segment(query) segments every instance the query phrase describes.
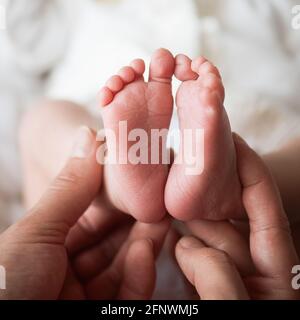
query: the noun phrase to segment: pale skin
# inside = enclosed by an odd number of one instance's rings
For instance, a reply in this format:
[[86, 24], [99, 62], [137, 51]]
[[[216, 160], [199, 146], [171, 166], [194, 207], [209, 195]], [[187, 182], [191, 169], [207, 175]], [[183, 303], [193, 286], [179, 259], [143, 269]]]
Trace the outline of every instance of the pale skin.
[[[173, 102], [171, 80], [174, 73], [175, 61], [170, 52], [161, 49], [154, 53], [151, 61], [148, 82], [144, 81], [145, 63], [141, 60], [133, 60], [129, 66], [121, 69], [117, 75], [111, 77], [104, 88], [100, 90], [99, 99], [101, 105], [105, 106], [102, 110], [102, 117], [105, 128], [113, 130], [118, 138], [119, 134], [118, 126], [121, 121], [127, 121], [128, 131], [138, 128], [143, 129], [150, 135], [151, 129], [169, 129], [173, 108]], [[167, 214], [164, 202], [164, 191], [168, 175], [168, 165], [161, 164], [133, 165], [129, 163], [125, 165], [113, 165], [109, 164], [105, 166], [105, 191], [110, 202], [118, 209], [133, 216], [140, 221], [149, 223], [159, 221]], [[113, 148], [112, 143], [107, 135], [108, 152]], [[120, 151], [120, 157], [128, 157]], [[123, 192], [126, 187], [126, 194]], [[118, 140], [118, 144], [123, 142]]]
[[[139, 220], [147, 222], [159, 221], [166, 211], [177, 219], [185, 221], [198, 218], [217, 220], [229, 218], [240, 218], [243, 212], [240, 200], [240, 186], [236, 170], [236, 162], [234, 148], [229, 121], [223, 105], [224, 99], [224, 90], [219, 72], [211, 63], [202, 57], [192, 60], [183, 55], [178, 55], [175, 59], [170, 52], [164, 49], [159, 49], [154, 53], [150, 66], [150, 74], [149, 81], [145, 82], [143, 76], [145, 66], [143, 60], [134, 60], [129, 67], [122, 68], [117, 75], [112, 76], [107, 82], [105, 87], [100, 90], [99, 101], [102, 106], [102, 114], [104, 127], [115, 131], [117, 138], [119, 134], [117, 127], [120, 121], [127, 121], [129, 130], [143, 127], [150, 137], [150, 129], [168, 129], [173, 111], [173, 102], [171, 86], [171, 81], [173, 74], [182, 82], [176, 96], [176, 101], [181, 130], [189, 129], [195, 132], [197, 128], [203, 128], [205, 132], [205, 169], [202, 175], [190, 176], [185, 175], [187, 164], [173, 164], [169, 171], [167, 166], [162, 164], [154, 165], [109, 165], [105, 167], [106, 189], [108, 197], [113, 205], [122, 211], [132, 215]], [[184, 152], [190, 151], [180, 147], [178, 158]], [[107, 136], [108, 153], [111, 147], [110, 137]], [[124, 142], [118, 141], [119, 145]], [[167, 147], [163, 144], [161, 148]], [[149, 204], [144, 208], [145, 203]], [[155, 198], [155, 202], [150, 201]]]
[[[197, 218], [218, 218], [217, 212], [221, 213], [219, 218], [235, 218], [239, 215], [241, 204], [241, 186], [239, 182], [237, 173], [234, 169], [236, 161], [230, 127], [222, 103], [224, 95], [224, 91], [218, 70], [203, 58], [197, 58], [193, 62], [187, 57], [179, 54], [174, 61], [174, 72], [176, 77], [183, 82], [183, 86], [177, 95], [182, 114], [181, 119], [181, 126], [189, 126], [189, 120], [188, 116], [184, 119], [186, 113], [190, 113], [192, 109], [186, 109], [194, 101], [189, 97], [194, 95], [198, 105], [192, 105], [194, 116], [201, 123], [208, 106], [212, 108], [213, 117], [205, 122], [209, 121], [207, 127], [209, 133], [206, 145], [210, 146], [206, 153], [213, 164], [209, 167], [212, 173], [219, 172], [215, 176], [224, 186], [218, 191], [231, 190], [228, 194], [240, 194], [238, 198], [224, 196], [224, 192], [215, 193], [214, 185], [207, 181], [208, 174], [203, 179], [186, 181], [181, 173], [183, 168], [172, 167], [169, 176], [164, 176], [153, 190], [158, 191], [157, 185], [166, 185], [164, 208], [152, 220], [157, 220], [167, 208], [172, 215], [182, 220], [189, 220], [195, 218], [195, 208], [202, 208], [202, 214]], [[21, 137], [23, 153], [23, 163], [25, 175], [25, 197], [28, 208], [36, 203], [43, 192], [62, 167], [70, 151], [76, 130], [82, 123], [98, 130], [95, 120], [85, 112], [80, 107], [68, 102], [45, 102], [39, 110], [32, 111], [24, 122]], [[117, 203], [118, 197], [114, 198], [109, 190], [110, 180], [107, 173], [104, 177], [104, 191], [89, 209], [91, 213], [79, 221], [81, 237], [90, 243], [101, 228], [117, 224], [121, 221], [132, 221], [129, 217], [123, 216], [123, 211], [144, 220], [145, 216], [137, 209], [134, 213]], [[119, 119], [118, 107], [122, 101], [115, 105], [115, 98], [121, 93], [126, 97], [127, 84], [131, 84], [130, 92], [135, 90], [136, 81], [140, 87], [149, 89], [149, 85], [142, 80], [143, 64], [142, 60], [134, 60], [130, 66], [121, 69], [118, 75], [109, 80], [100, 95], [100, 99], [112, 116]], [[169, 92], [170, 81], [171, 59], [170, 53], [160, 50], [154, 54], [154, 67], [156, 58], [161, 61], [167, 60], [167, 64], [157, 70], [150, 70], [150, 84], [153, 80], [158, 92], [161, 88]], [[275, 173], [285, 203], [290, 194], [286, 189], [286, 183], [282, 183], [283, 174], [276, 175], [277, 172], [283, 172], [283, 166], [277, 166], [278, 153], [265, 158]], [[213, 204], [201, 200], [201, 191], [204, 195], [213, 193], [223, 205], [218, 208]], [[188, 190], [187, 195], [180, 199], [172, 197], [172, 190], [184, 189]], [[36, 151], [44, 149], [44, 141], [51, 141], [60, 143], [48, 143], [46, 150], [41, 154]], [[104, 222], [100, 223], [95, 223], [94, 219], [100, 212]], [[82, 239], [74, 241], [75, 251], [80, 249]], [[111, 220], [106, 217], [108, 212], [113, 212], [116, 218]], [[224, 166], [224, 154], [227, 154], [228, 164]], [[182, 216], [185, 208], [192, 213]], [[161, 127], [161, 122], [155, 122], [154, 127]], [[175, 185], [175, 181], [183, 182], [183, 186]], [[219, 160], [218, 154], [222, 154], [222, 164]], [[299, 204], [295, 201], [294, 212]], [[205, 214], [211, 212], [210, 208], [214, 208], [210, 216]], [[165, 172], [166, 168], [162, 167], [160, 171]], [[226, 176], [233, 177], [229, 182]], [[149, 108], [147, 103], [141, 107]], [[177, 207], [181, 207], [180, 211], [176, 213]], [[180, 203], [173, 203], [173, 198]], [[133, 178], [141, 179], [142, 175]], [[198, 201], [190, 201], [196, 197]], [[221, 126], [223, 132], [218, 132]], [[137, 73], [133, 78], [132, 72]], [[293, 180], [297, 179], [293, 174]]]

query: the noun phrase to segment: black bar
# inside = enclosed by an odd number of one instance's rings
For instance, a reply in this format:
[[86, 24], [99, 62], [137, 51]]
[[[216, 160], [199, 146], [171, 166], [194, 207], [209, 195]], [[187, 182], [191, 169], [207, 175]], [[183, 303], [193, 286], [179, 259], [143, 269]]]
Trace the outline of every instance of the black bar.
[[86, 320], [115, 319], [193, 319], [210, 319], [215, 316], [228, 316], [241, 319], [251, 317], [255, 320], [265, 315], [267, 320], [273, 313], [278, 317], [288, 318], [289, 315], [298, 317], [296, 313], [300, 311], [300, 301], [205, 301], [0, 301], [0, 319], [42, 319], [46, 318], [51, 319], [82, 319]]

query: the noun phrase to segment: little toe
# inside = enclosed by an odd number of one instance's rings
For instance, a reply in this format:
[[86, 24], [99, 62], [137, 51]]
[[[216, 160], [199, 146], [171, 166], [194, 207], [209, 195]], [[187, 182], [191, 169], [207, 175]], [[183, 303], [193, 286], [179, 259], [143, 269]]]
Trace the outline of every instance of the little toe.
[[119, 75], [114, 75], [107, 81], [106, 85], [113, 93], [117, 93], [123, 89], [124, 85], [124, 83], [122, 79]]
[[140, 59], [134, 59], [130, 64], [135, 73], [137, 78], [142, 78], [145, 71], [145, 64], [144, 60]]
[[135, 79], [135, 72], [133, 68], [132, 67], [126, 66], [119, 70], [118, 74], [121, 78], [125, 84], [128, 84], [134, 81]]
[[114, 95], [112, 91], [107, 87], [103, 87], [99, 92], [98, 95], [98, 99], [101, 107], [102, 105], [103, 107], [109, 104], [113, 101]]
[[218, 70], [213, 64], [208, 61], [205, 62], [199, 66], [198, 73], [201, 76], [205, 75], [210, 73], [215, 75], [216, 76], [220, 79], [221, 79], [221, 76]]
[[199, 70], [201, 66], [202, 65], [207, 62], [207, 59], [202, 56], [198, 57], [194, 59], [193, 60], [191, 64], [191, 68], [195, 73], [199, 74]]
[[168, 50], [164, 49], [158, 49], [153, 55], [151, 60], [149, 77], [149, 81], [153, 81], [163, 83], [167, 83], [167, 84], [171, 83], [172, 79], [175, 69], [175, 60], [172, 54]]
[[181, 54], [180, 54], [176, 56], [175, 61], [175, 71], [174, 73], [176, 78], [181, 81], [195, 80], [198, 78], [198, 74], [192, 71], [191, 67], [192, 61], [190, 58], [185, 55]]

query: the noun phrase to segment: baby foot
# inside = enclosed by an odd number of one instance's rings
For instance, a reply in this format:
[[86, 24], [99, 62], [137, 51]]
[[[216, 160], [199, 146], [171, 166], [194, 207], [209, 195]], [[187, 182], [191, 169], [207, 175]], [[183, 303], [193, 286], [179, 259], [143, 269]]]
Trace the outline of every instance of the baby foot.
[[[184, 55], [178, 55], [176, 61], [175, 76], [183, 82], [178, 90], [176, 100], [178, 111], [181, 133], [185, 129], [204, 129], [204, 169], [201, 175], [186, 175], [187, 164], [176, 162], [172, 165], [165, 191], [165, 204], [170, 214], [181, 220], [192, 220], [197, 218], [215, 220], [221, 220], [229, 218], [238, 218], [242, 214], [241, 195], [241, 189], [236, 167], [236, 153], [229, 121], [223, 105], [224, 99], [224, 89], [219, 72], [210, 62], [201, 57], [192, 61]], [[184, 152], [190, 151], [181, 147], [178, 156], [184, 157]], [[192, 144], [189, 148], [196, 148]]]
[[[169, 129], [173, 108], [173, 100], [171, 88], [171, 81], [175, 67], [175, 60], [171, 53], [164, 49], [159, 49], [153, 54], [149, 74], [149, 81], [145, 82], [143, 76], [145, 69], [144, 60], [134, 60], [129, 67], [122, 68], [119, 73], [108, 80], [107, 84], [100, 92], [100, 102], [103, 107], [102, 111], [104, 127], [113, 131], [116, 137], [118, 159], [128, 160], [128, 151], [137, 141], [126, 141], [128, 137], [120, 133], [119, 123], [126, 121], [128, 135], [133, 129], [143, 129], [149, 139], [152, 129]], [[111, 203], [118, 209], [133, 216], [140, 221], [148, 223], [160, 221], [166, 214], [164, 202], [164, 191], [168, 173], [168, 166], [160, 161], [155, 164], [133, 163], [129, 161], [125, 163], [109, 164], [104, 167], [104, 179], [105, 191]], [[109, 134], [106, 138], [108, 153], [114, 148], [114, 141]], [[146, 163], [150, 163], [151, 155], [151, 142], [148, 138], [147, 155]], [[161, 141], [159, 147], [160, 151], [166, 148], [165, 143]]]

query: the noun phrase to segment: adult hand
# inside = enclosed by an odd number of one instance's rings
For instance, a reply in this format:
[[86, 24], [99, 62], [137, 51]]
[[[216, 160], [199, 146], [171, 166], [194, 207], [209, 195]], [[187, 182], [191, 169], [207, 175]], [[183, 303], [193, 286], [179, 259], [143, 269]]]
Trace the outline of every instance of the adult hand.
[[129, 219], [114, 213], [110, 216], [108, 212], [101, 211], [96, 199], [101, 185], [102, 167], [96, 162], [96, 152], [98, 145], [94, 134], [88, 128], [82, 128], [71, 157], [65, 167], [36, 206], [20, 221], [11, 227], [0, 236], [0, 265], [5, 266], [7, 289], [0, 291], [0, 299], [82, 299], [86, 298], [95, 299], [105, 298], [110, 299], [116, 298], [123, 299], [146, 299], [151, 297], [155, 282], [155, 261], [169, 227], [169, 223], [167, 219], [156, 225], [135, 224]]
[[291, 272], [293, 266], [300, 263], [294, 247], [287, 218], [283, 208], [279, 194], [270, 174], [260, 158], [246, 144], [241, 138], [235, 136], [238, 159], [238, 168], [243, 190], [243, 203], [249, 217], [250, 237], [240, 230], [240, 223], [229, 222], [195, 221], [188, 223], [188, 227], [197, 238], [191, 237], [182, 238], [178, 243], [176, 249], [177, 260], [187, 278], [195, 287], [201, 299], [300, 299], [300, 293], [294, 290], [291, 284], [292, 276]]

